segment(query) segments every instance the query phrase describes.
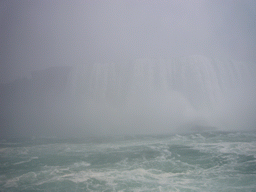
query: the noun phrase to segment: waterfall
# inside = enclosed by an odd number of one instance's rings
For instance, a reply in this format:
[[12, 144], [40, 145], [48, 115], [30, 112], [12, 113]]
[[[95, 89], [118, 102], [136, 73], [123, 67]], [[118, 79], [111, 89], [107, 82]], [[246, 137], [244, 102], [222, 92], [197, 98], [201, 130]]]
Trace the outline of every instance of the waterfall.
[[[247, 67], [242, 63], [230, 61], [225, 62], [208, 58], [203, 56], [192, 56], [188, 57], [174, 58], [169, 60], [157, 59], [138, 59], [131, 63], [132, 73], [131, 71], [127, 71], [126, 77], [121, 75], [126, 73], [125, 68], [120, 67], [119, 63], [95, 63], [88, 71], [88, 67], [83, 69], [80, 67], [76, 84], [78, 84], [84, 88], [87, 94], [97, 98], [108, 100], [107, 97], [112, 97], [125, 96], [119, 92], [122, 92], [124, 88], [127, 95], [136, 95], [144, 92], [153, 94], [153, 92], [162, 91], [178, 91], [186, 97], [194, 107], [199, 107], [202, 103], [212, 105], [220, 102], [228, 91], [242, 85], [251, 75]], [[126, 85], [124, 86], [124, 81]]]
[[76, 77], [76, 87], [79, 87], [85, 91], [78, 90], [80, 97], [85, 100], [90, 97], [96, 103], [104, 103], [115, 110], [119, 110], [116, 114], [122, 114], [126, 116], [128, 112], [132, 114], [130, 120], [136, 114], [142, 119], [147, 116], [157, 119], [156, 121], [168, 121], [170, 124], [178, 119], [187, 123], [189, 121], [197, 122], [216, 121], [212, 116], [221, 116], [226, 106], [232, 105], [232, 102], [244, 99], [235, 95], [243, 95], [244, 87], [250, 87], [249, 83], [253, 82], [252, 78], [252, 74], [247, 64], [240, 62], [211, 59], [204, 56], [194, 55], [193, 56], [165, 59], [150, 59], [148, 58], [138, 59], [128, 64], [112, 63], [97, 63], [86, 67], [82, 66], [77, 70]]

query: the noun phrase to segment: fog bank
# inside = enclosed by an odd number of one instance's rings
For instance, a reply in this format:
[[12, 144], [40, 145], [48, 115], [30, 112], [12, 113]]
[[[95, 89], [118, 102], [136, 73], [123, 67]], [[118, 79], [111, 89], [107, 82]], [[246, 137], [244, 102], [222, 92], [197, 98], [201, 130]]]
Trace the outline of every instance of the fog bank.
[[125, 134], [159, 134], [183, 132], [207, 129], [232, 130], [242, 130], [255, 129], [255, 63], [256, 27], [255, 22], [256, 2], [252, 0], [240, 1], [210, 1], [206, 0], [184, 1], [132, 1], [120, 0], [98, 1], [55, 1], [5, 0], [0, 2], [0, 120], [1, 137], [38, 136], [71, 136]]
[[41, 137], [78, 136], [120, 135], [149, 134], [167, 134], [182, 133], [194, 131], [215, 130], [229, 131], [238, 130], [253, 130], [255, 125], [255, 114], [255, 79], [253, 69], [246, 63], [229, 60], [210, 59], [204, 56], [195, 55], [186, 57], [177, 57], [169, 59], [153, 59], [145, 58], [123, 63], [96, 63], [85, 66], [67, 67], [53, 67], [45, 70], [33, 71], [31, 79], [24, 78], [1, 86], [2, 98], [3, 102], [1, 108], [2, 115], [1, 122], [2, 126], [1, 135], [8, 136], [37, 136]]

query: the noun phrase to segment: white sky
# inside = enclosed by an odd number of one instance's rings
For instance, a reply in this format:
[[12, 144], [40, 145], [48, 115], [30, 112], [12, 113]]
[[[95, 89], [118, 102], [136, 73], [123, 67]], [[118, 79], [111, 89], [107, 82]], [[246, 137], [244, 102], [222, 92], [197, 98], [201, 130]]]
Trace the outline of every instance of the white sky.
[[195, 54], [211, 57], [226, 57], [241, 61], [247, 61], [255, 63], [256, 33], [256, 1], [252, 0], [168, 0], [149, 1], [143, 0], [113, 0], [101, 1], [89, 0], [85, 1], [45, 0], [2, 0], [0, 6], [0, 83], [6, 82], [29, 75], [31, 70], [43, 69], [51, 66], [70, 65], [85, 65], [89, 63], [128, 60], [132, 60], [143, 57], [151, 57], [162, 58]]

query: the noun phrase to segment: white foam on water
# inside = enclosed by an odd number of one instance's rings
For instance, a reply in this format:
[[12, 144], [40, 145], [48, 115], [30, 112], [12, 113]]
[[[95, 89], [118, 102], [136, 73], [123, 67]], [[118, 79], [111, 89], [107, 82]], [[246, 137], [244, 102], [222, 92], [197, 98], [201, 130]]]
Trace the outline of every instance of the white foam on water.
[[7, 151], [9, 149], [7, 148], [0, 148], [0, 153], [3, 153]]
[[4, 187], [8, 188], [13, 187], [18, 187], [18, 183], [16, 183], [20, 180], [18, 179], [20, 178], [17, 177], [7, 180], [5, 184], [4, 183]]
[[73, 166], [77, 168], [80, 167], [89, 167], [91, 164], [84, 161], [76, 163], [75, 162]]
[[[155, 169], [151, 169], [137, 168], [129, 170], [125, 169], [115, 169], [117, 168], [109, 169], [90, 169], [86, 171], [77, 171], [79, 172], [69, 170], [65, 175], [62, 168], [55, 167], [55, 168], [52, 172], [47, 174], [52, 175], [52, 178], [43, 182], [38, 183], [38, 185], [49, 182], [60, 181], [69, 180], [75, 183], [85, 183], [91, 179], [95, 179], [99, 181], [104, 181], [109, 186], [116, 186], [121, 183], [139, 183], [142, 185], [147, 185], [153, 183], [157, 187], [164, 185], [171, 187], [176, 186], [181, 187], [189, 184], [193, 184], [193, 177], [197, 173], [194, 171], [189, 171], [181, 173], [173, 173], [169, 172], [169, 173], [165, 172]], [[192, 176], [190, 179], [186, 178], [188, 176]], [[183, 180], [182, 177], [186, 177]], [[51, 170], [54, 168], [50, 168]]]
[[21, 151], [20, 149], [19, 154], [23, 155], [27, 155], [29, 151], [27, 148], [21, 148]]
[[193, 146], [202, 151], [215, 152], [221, 153], [224, 154], [228, 154], [232, 153], [240, 155], [255, 155], [256, 153], [256, 142], [223, 142], [219, 143], [209, 143], [203, 144], [205, 143], [193, 145]]
[[35, 159], [38, 159], [38, 157], [31, 157], [31, 158], [25, 161], [21, 161], [13, 164], [13, 165], [17, 165], [30, 162]]
[[8, 188], [15, 187], [19, 187], [21, 184], [34, 183], [37, 178], [37, 174], [34, 172], [30, 172], [26, 173], [21, 175], [22, 176], [15, 177], [11, 179], [8, 179], [4, 185], [4, 187]]
[[[231, 190], [249, 191], [256, 187], [253, 181], [255, 172], [246, 172], [250, 165], [254, 166], [256, 161], [256, 143], [253, 139], [246, 141], [236, 141], [236, 137], [241, 139], [243, 135], [213, 134], [194, 133], [187, 135], [174, 135], [167, 137], [146, 137], [130, 140], [100, 143], [80, 144], [61, 144], [27, 147], [29, 154], [14, 156], [20, 158], [26, 158], [26, 160], [11, 163], [10, 165], [17, 165], [29, 162], [38, 159], [37, 163], [44, 154], [55, 154], [60, 155], [64, 158], [68, 158], [74, 154], [83, 159], [73, 159], [68, 165], [64, 164], [57, 166], [43, 166], [39, 164], [36, 170], [28, 170], [28, 173], [12, 173], [0, 176], [0, 184], [3, 190], [24, 188], [28, 186], [32, 189], [37, 187], [44, 190], [44, 186], [49, 187], [55, 186], [62, 187], [63, 183], [73, 182], [74, 185], [85, 189], [85, 191], [101, 191], [106, 188], [110, 191], [198, 191], [233, 191]], [[94, 158], [105, 158], [105, 155], [111, 159], [113, 154], [118, 156], [117, 161], [103, 161], [103, 163], [94, 163]], [[14, 148], [10, 150], [6, 149], [2, 151], [9, 151], [5, 156], [9, 153], [9, 158], [22, 148]], [[191, 163], [186, 157], [186, 151], [189, 153], [187, 158], [193, 158]], [[172, 146], [174, 146], [175, 151], [172, 151]], [[234, 136], [234, 140], [229, 138]], [[175, 146], [182, 147], [176, 149]], [[194, 157], [197, 161], [192, 161]], [[52, 188], [48, 190], [55, 191]], [[195, 156], [199, 154], [200, 157]]]

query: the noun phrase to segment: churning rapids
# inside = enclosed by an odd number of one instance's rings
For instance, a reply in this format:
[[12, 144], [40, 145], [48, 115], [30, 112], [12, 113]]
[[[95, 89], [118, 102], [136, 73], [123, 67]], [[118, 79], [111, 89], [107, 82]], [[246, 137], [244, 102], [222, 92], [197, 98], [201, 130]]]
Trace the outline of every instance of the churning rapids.
[[35, 138], [24, 140], [2, 140], [0, 144], [0, 191], [102, 191], [185, 191], [209, 191], [213, 192], [226, 191], [256, 191], [256, 132], [204, 132], [198, 133], [194, 132], [189, 134], [153, 136], [148, 135], [140, 136], [126, 136], [105, 137], [78, 139], [39, 139]]

